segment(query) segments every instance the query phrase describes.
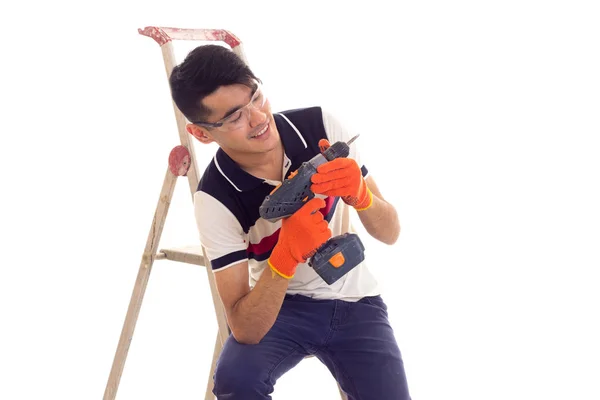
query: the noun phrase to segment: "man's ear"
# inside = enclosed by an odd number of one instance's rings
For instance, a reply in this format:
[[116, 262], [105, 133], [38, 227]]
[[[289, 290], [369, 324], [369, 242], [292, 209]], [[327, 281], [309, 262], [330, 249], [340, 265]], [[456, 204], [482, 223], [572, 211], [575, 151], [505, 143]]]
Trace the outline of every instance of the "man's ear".
[[186, 129], [188, 133], [189, 133], [197, 139], [204, 144], [208, 144], [215, 141], [210, 132], [206, 129], [190, 123], [186, 125]]

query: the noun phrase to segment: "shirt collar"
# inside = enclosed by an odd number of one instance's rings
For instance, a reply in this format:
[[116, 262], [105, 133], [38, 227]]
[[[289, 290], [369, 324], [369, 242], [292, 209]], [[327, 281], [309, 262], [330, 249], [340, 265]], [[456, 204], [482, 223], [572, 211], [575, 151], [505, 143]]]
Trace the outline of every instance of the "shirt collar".
[[[255, 177], [244, 170], [220, 148], [214, 157], [214, 162], [217, 169], [232, 186], [237, 192], [245, 192], [256, 188], [266, 181], [264, 179]], [[282, 142], [283, 143], [284, 151], [288, 158], [295, 164], [297, 156], [301, 155], [307, 147], [306, 141], [299, 131], [284, 114], [274, 114], [274, 120]]]

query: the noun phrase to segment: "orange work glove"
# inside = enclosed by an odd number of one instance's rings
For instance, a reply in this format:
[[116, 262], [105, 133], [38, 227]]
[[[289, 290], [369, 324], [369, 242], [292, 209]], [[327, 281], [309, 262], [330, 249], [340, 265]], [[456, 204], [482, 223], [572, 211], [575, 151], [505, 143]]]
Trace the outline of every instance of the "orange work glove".
[[[317, 173], [312, 176], [311, 180], [312, 182], [311, 189], [314, 193], [329, 196], [339, 196], [347, 204], [353, 206], [356, 210], [361, 211], [368, 209], [372, 204], [373, 200], [373, 196], [364, 179], [360, 168], [354, 159], [346, 158], [337, 158], [317, 167]], [[329, 142], [325, 139], [320, 139], [319, 146], [322, 152], [329, 147]]]
[[304, 262], [313, 255], [320, 246], [329, 240], [332, 235], [327, 223], [324, 219], [323, 215], [319, 210], [325, 206], [325, 200], [318, 198], [313, 198], [291, 216], [282, 220], [282, 224], [279, 235], [278, 241], [272, 252], [268, 262], [271, 269], [278, 274], [285, 278], [290, 279], [294, 276], [297, 265]]

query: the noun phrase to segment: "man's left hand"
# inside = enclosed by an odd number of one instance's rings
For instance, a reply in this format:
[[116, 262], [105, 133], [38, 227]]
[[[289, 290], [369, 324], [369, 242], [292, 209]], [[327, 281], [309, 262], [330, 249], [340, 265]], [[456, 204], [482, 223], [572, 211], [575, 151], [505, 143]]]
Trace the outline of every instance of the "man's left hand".
[[[361, 170], [355, 160], [348, 158], [338, 158], [319, 166], [316, 173], [311, 178], [312, 184], [311, 189], [314, 193], [329, 196], [339, 196], [349, 205], [360, 211], [364, 210], [370, 207], [372, 203], [372, 194], [363, 178]], [[328, 148], [328, 143], [318, 143], [322, 150]]]

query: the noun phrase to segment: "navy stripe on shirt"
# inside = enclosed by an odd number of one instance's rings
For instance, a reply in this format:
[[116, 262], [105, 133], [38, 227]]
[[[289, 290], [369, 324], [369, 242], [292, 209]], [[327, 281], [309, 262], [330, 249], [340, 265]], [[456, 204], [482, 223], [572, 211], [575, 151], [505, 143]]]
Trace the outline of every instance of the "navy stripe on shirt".
[[247, 259], [247, 250], [240, 250], [223, 256], [215, 259], [211, 261], [211, 266], [213, 270], [216, 270], [227, 266], [237, 262], [241, 262]]

